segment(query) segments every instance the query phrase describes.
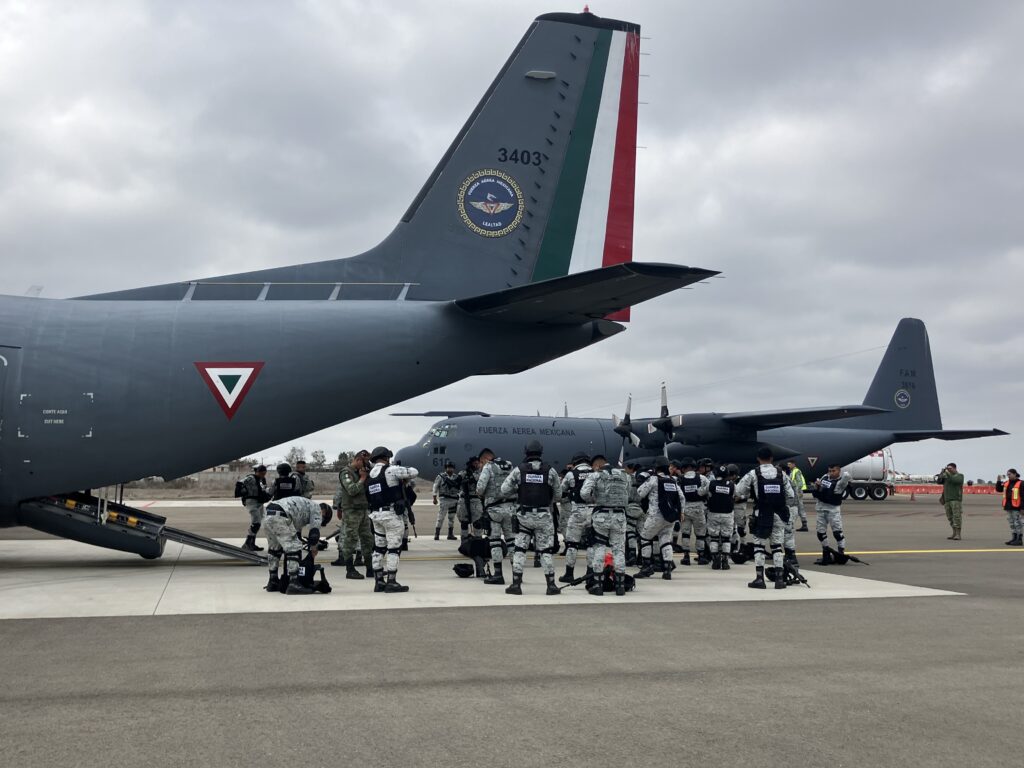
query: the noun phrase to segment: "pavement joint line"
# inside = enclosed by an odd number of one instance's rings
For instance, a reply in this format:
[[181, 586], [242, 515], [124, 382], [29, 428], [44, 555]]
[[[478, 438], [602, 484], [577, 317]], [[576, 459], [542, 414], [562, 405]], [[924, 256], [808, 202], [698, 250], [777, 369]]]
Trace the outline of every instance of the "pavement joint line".
[[179, 561], [184, 550], [184, 544], [179, 543], [179, 548], [177, 556], [172, 564], [166, 581], [163, 589], [153, 608], [151, 615], [155, 616], [166, 593]]
[[[1024, 548], [1012, 548], [1006, 547], [1001, 548], [949, 549], [950, 548], [933, 549], [863, 550], [846, 550], [846, 554], [857, 556], [864, 555], [907, 554], [929, 554], [933, 553], [944, 554], [998, 553], [1024, 554]], [[454, 562], [468, 560], [464, 557], [443, 555], [444, 556], [404, 556], [400, 559], [407, 562], [450, 561]], [[804, 557], [819, 556], [822, 552], [816, 551], [797, 552], [797, 556]]]

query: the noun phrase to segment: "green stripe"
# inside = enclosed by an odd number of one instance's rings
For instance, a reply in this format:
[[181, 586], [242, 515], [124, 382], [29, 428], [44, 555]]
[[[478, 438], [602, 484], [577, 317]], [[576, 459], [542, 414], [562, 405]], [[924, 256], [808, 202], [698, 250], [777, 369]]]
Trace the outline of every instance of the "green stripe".
[[564, 276], [568, 274], [598, 115], [612, 36], [612, 30], [601, 30], [598, 34], [591, 64], [583, 90], [547, 227], [532, 277], [533, 282]]

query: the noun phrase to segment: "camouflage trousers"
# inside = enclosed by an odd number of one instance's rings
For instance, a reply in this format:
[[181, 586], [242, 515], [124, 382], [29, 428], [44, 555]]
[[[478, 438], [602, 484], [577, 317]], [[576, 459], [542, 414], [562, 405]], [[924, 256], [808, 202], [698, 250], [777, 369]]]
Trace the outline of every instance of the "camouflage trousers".
[[962, 529], [962, 501], [946, 501], [944, 505], [947, 519], [951, 527], [955, 529]]
[[635, 503], [630, 503], [626, 509], [626, 545], [627, 551], [636, 552], [639, 538], [639, 531], [641, 530], [646, 514], [640, 505]]
[[512, 519], [515, 514], [515, 506], [509, 502], [508, 504], [497, 504], [488, 508], [485, 512], [490, 519], [489, 534], [489, 540], [492, 562], [501, 563], [507, 549], [514, 544], [514, 536], [512, 528]]
[[784, 549], [795, 552], [796, 547], [795, 528], [795, 522], [798, 517], [798, 511], [796, 507], [789, 507], [790, 513], [789, 519], [785, 522], [784, 533]]
[[654, 541], [657, 540], [662, 559], [667, 563], [671, 563], [673, 554], [671, 543], [673, 527], [676, 521], [670, 522], [664, 519], [659, 511], [650, 509], [640, 531], [641, 551], [641, 557], [649, 563], [653, 556]]
[[696, 539], [696, 550], [700, 552], [704, 551], [707, 537], [707, 529], [706, 508], [704, 504], [683, 504], [680, 531], [680, 542], [684, 552], [688, 553], [691, 531]]
[[722, 552], [728, 555], [731, 551], [731, 541], [734, 525], [734, 517], [732, 512], [727, 513], [709, 513], [707, 531], [709, 548], [712, 553]]
[[841, 511], [841, 507], [822, 504], [817, 504], [816, 509], [816, 527], [817, 537], [823, 546], [827, 538], [828, 527], [831, 529], [839, 549], [844, 549], [846, 545]]
[[513, 560], [513, 573], [521, 576], [524, 568], [526, 551], [532, 540], [540, 556], [543, 570], [546, 575], [554, 575], [553, 557], [551, 551], [554, 545], [555, 532], [553, 519], [549, 510], [539, 509], [521, 509], [516, 513], [519, 531], [515, 536]]
[[374, 541], [367, 509], [362, 508], [350, 509], [343, 510], [342, 525], [342, 534], [337, 538], [339, 554], [344, 560], [354, 556], [357, 549], [362, 551], [364, 562], [370, 564], [372, 556]]
[[1022, 534], [1022, 518], [1020, 510], [1012, 509], [1007, 512], [1007, 518], [1010, 528], [1011, 534], [1018, 535]]
[[291, 520], [287, 516], [276, 514], [265, 518], [264, 528], [267, 536], [268, 566], [270, 570], [276, 572], [279, 566], [282, 555], [293, 555], [293, 557], [285, 557], [286, 570], [289, 577], [296, 575], [299, 567], [299, 558], [294, 556], [301, 552], [303, 545]]
[[389, 509], [383, 509], [369, 514], [373, 532], [374, 540], [372, 555], [372, 567], [375, 572], [397, 573], [402, 542], [405, 535], [406, 521], [404, 515], [400, 515]]
[[625, 542], [627, 522], [624, 510], [615, 510], [597, 507], [593, 511], [591, 518], [593, 529], [594, 543], [591, 563], [596, 570], [603, 569], [606, 549], [610, 547], [613, 560], [613, 565], [615, 573], [625, 573]]
[[446, 517], [449, 530], [453, 528], [458, 506], [458, 499], [441, 496], [439, 499], [438, 513], [435, 526], [435, 529], [442, 529]]
[[808, 517], [803, 500], [803, 491], [799, 490], [795, 490], [796, 496], [796, 512], [803, 525], [807, 523]]
[[786, 523], [777, 513], [773, 518], [773, 525], [768, 538], [762, 538], [753, 532], [754, 559], [755, 567], [764, 567], [767, 553], [770, 547], [773, 564], [776, 568], [782, 568], [784, 564], [784, 544]]
[[248, 531], [249, 535], [256, 535], [259, 531], [265, 516], [264, 506], [255, 500], [247, 500], [244, 505], [246, 510], [250, 517], [250, 525]]
[[748, 512], [745, 504], [737, 504], [734, 508], [733, 514], [734, 526], [734, 535], [736, 548], [742, 547], [746, 540], [748, 524]]
[[[569, 569], [575, 566], [579, 546], [587, 529], [591, 528], [591, 519], [593, 507], [581, 504], [574, 504], [572, 512], [567, 521], [565, 531], [566, 548], [565, 559], [565, 564]], [[588, 549], [588, 567], [593, 564], [589, 557], [592, 550]]]
[[467, 501], [461, 497], [457, 503], [457, 516], [460, 522], [461, 528], [465, 531], [472, 527], [474, 533], [478, 533], [481, 529], [480, 522], [483, 516], [483, 505], [481, 499], [474, 497], [469, 501], [467, 513]]

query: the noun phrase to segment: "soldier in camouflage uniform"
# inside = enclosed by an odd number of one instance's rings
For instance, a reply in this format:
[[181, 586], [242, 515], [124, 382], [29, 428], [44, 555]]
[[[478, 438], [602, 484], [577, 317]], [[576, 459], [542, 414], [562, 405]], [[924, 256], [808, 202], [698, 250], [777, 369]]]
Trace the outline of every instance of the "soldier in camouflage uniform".
[[540, 554], [547, 584], [546, 595], [558, 595], [560, 591], [555, 582], [552, 554], [557, 548], [557, 536], [550, 506], [561, 498], [561, 487], [557, 471], [542, 461], [543, 447], [535, 440], [526, 445], [524, 462], [512, 470], [501, 485], [501, 494], [516, 498], [518, 509], [513, 523], [516, 534], [513, 562], [513, 582], [506, 590], [507, 594], [520, 595], [526, 551], [531, 541]]
[[698, 473], [696, 460], [688, 457], [681, 460], [679, 464], [682, 473], [676, 478], [683, 500], [681, 527], [681, 540], [683, 556], [680, 565], [690, 565], [690, 535], [692, 530], [695, 537], [699, 565], [707, 564], [706, 549], [707, 530], [706, 525], [706, 499], [709, 483], [707, 475]]
[[[593, 471], [586, 454], [578, 454], [572, 458], [573, 467], [566, 472], [561, 482], [562, 495], [571, 498], [572, 510], [565, 528], [565, 573], [559, 578], [559, 582], [568, 583], [574, 580], [574, 570], [579, 546], [588, 538], [591, 525], [592, 506], [582, 500], [580, 493], [588, 475]], [[588, 587], [595, 569], [591, 558], [593, 550], [588, 543], [586, 551]]]
[[362, 550], [366, 577], [373, 577], [371, 561], [373, 550], [373, 538], [369, 517], [368, 501], [366, 497], [365, 482], [368, 472], [367, 462], [370, 456], [366, 450], [359, 450], [352, 459], [350, 463], [339, 472], [339, 488], [335, 498], [342, 519], [343, 533], [338, 538], [338, 559], [331, 565], [344, 565], [346, 569], [346, 578], [359, 580], [363, 578], [352, 562], [357, 549]]
[[741, 478], [736, 487], [736, 496], [744, 498], [752, 492], [755, 502], [755, 511], [751, 519], [751, 532], [753, 536], [756, 577], [747, 586], [751, 588], [765, 589], [764, 573], [767, 549], [770, 544], [776, 576], [775, 589], [785, 589], [784, 556], [785, 525], [789, 518], [789, 508], [794, 497], [792, 486], [786, 473], [778, 470], [773, 464], [773, 453], [765, 446], [757, 452], [758, 466]]
[[[842, 471], [838, 464], [830, 464], [825, 476], [815, 480], [812, 494], [816, 500], [816, 533], [822, 548], [822, 558], [814, 563], [820, 565], [829, 565], [835, 563], [831, 551], [827, 545], [827, 535], [830, 527], [837, 545], [836, 549], [841, 556], [845, 554], [846, 542], [841, 511], [842, 500], [851, 478], [850, 474]], [[841, 564], [845, 563], [845, 559], [840, 556]]]
[[264, 518], [264, 503], [271, 498], [266, 486], [266, 478], [267, 468], [262, 464], [253, 467], [253, 471], [241, 481], [242, 488], [241, 497], [242, 503], [250, 517], [250, 523], [245, 541], [241, 548], [254, 552], [263, 550], [263, 548], [256, 545], [255, 538], [259, 532]]
[[408, 591], [410, 587], [397, 583], [397, 572], [399, 567], [401, 547], [407, 523], [408, 501], [404, 483], [415, 479], [418, 475], [418, 469], [389, 463], [393, 453], [383, 445], [370, 452], [370, 459], [373, 463], [364, 482], [374, 540], [372, 561], [375, 578], [374, 592], [395, 593]]
[[626, 520], [626, 508], [629, 502], [632, 478], [626, 470], [611, 467], [603, 456], [597, 455], [591, 458], [592, 471], [585, 480], [580, 495], [584, 502], [593, 503], [592, 521], [594, 541], [593, 561], [597, 573], [594, 582], [587, 590], [593, 595], [603, 595], [603, 569], [606, 548], [610, 547], [613, 561], [615, 591], [617, 596], [624, 596]]
[[625, 468], [630, 477], [629, 499], [626, 509], [626, 566], [636, 566], [638, 555], [639, 531], [646, 513], [637, 494], [638, 487], [647, 478], [639, 470], [639, 464], [631, 463]]
[[437, 476], [433, 484], [433, 504], [439, 506], [435, 529], [435, 540], [439, 540], [441, 530], [446, 517], [448, 528], [447, 540], [456, 540], [453, 531], [455, 518], [459, 500], [460, 478], [456, 472], [454, 463], [449, 460], [445, 462], [444, 471]]
[[294, 476], [297, 483], [297, 490], [298, 494], [308, 499], [312, 499], [314, 491], [315, 484], [313, 480], [306, 472], [306, 463], [303, 459], [296, 462]]
[[484, 448], [479, 457], [483, 465], [478, 481], [476, 491], [483, 500], [484, 515], [488, 517], [489, 542], [493, 569], [493, 575], [485, 579], [484, 584], [504, 584], [502, 560], [507, 549], [511, 549], [514, 542], [513, 525], [512, 521], [515, 513], [515, 505], [512, 498], [503, 494], [501, 490], [504, 481], [512, 471], [511, 463], [494, 455], [493, 451]]
[[480, 523], [483, 516], [483, 506], [480, 498], [476, 494], [476, 488], [479, 477], [479, 459], [475, 457], [467, 461], [466, 468], [459, 475], [461, 492], [457, 508], [457, 516], [460, 522], [461, 534], [463, 539], [471, 535], [479, 535], [481, 530]]
[[[268, 544], [268, 561], [270, 576], [265, 589], [269, 591], [284, 591], [288, 594], [308, 594], [313, 591], [299, 582], [298, 575], [302, 554], [303, 543], [299, 537], [306, 525], [310, 528], [307, 539], [310, 552], [315, 555], [320, 529], [330, 523], [330, 506], [320, 505], [299, 495], [271, 502], [267, 505], [265, 522]], [[283, 579], [277, 575], [281, 558], [285, 560], [285, 573]]]
[[708, 536], [713, 570], [730, 570], [729, 556], [731, 551], [731, 542], [734, 526], [734, 506], [735, 482], [738, 477], [739, 469], [734, 463], [719, 469], [715, 478], [709, 482], [708, 493]]
[[662, 579], [671, 580], [674, 567], [671, 539], [673, 526], [680, 519], [682, 504], [680, 491], [676, 483], [677, 477], [671, 472], [668, 460], [660, 455], [654, 462], [655, 472], [639, 487], [637, 493], [641, 500], [648, 499], [648, 511], [640, 532], [641, 548], [641, 569], [636, 575], [637, 579], [650, 577], [655, 571], [653, 552], [655, 539], [658, 543], [662, 562]]

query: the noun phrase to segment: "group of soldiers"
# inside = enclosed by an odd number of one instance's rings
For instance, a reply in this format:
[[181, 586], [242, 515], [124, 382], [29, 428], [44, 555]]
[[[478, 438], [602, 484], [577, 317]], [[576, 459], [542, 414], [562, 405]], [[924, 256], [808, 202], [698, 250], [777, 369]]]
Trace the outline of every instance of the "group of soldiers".
[[[590, 594], [601, 595], [608, 589], [621, 596], [638, 580], [656, 575], [671, 581], [677, 552], [682, 554], [679, 565], [691, 566], [691, 535], [695, 543], [696, 565], [710, 565], [712, 570], [729, 570], [732, 563], [754, 562], [756, 576], [747, 586], [764, 590], [769, 580], [777, 590], [802, 580], [796, 555], [795, 532], [808, 530], [802, 495], [807, 486], [796, 465], [776, 465], [770, 449], [759, 450], [756, 467], [741, 477], [737, 465], [717, 465], [711, 459], [670, 461], [659, 456], [648, 471], [635, 462], [615, 468], [604, 456], [577, 454], [561, 474], [543, 458], [543, 445], [534, 440], [526, 446], [524, 460], [516, 466], [485, 449], [458, 474], [450, 461], [433, 483], [433, 502], [438, 508], [434, 537], [438, 541], [447, 522], [447, 539], [460, 541], [459, 551], [476, 563], [475, 574], [487, 584], [505, 584], [504, 560], [511, 560], [511, 581], [505, 592], [521, 596], [527, 552], [534, 551], [534, 566], [544, 570], [547, 595], [559, 594], [565, 585], [585, 584]], [[346, 567], [346, 579], [374, 578], [374, 592], [408, 592], [396, 579], [401, 551], [407, 547], [409, 524], [414, 525], [412, 484], [418, 470], [391, 463], [392, 451], [380, 446], [371, 452], [359, 451], [341, 472], [333, 506], [338, 510], [339, 527], [330, 537], [338, 541], [338, 557], [332, 564]], [[245, 547], [255, 549], [255, 535], [265, 514], [271, 573], [266, 589], [300, 593], [318, 589], [311, 581], [314, 571], [326, 585], [323, 569], [312, 561], [317, 550], [328, 546], [320, 531], [334, 514], [331, 505], [312, 502], [301, 473], [281, 464], [273, 495], [266, 488], [259, 466], [244, 481], [243, 501], [253, 520]], [[850, 477], [835, 464], [808, 489], [817, 501], [817, 535], [823, 550], [819, 566], [848, 561], [840, 504]], [[556, 580], [553, 556], [559, 552], [559, 532], [564, 538], [565, 572]], [[294, 478], [294, 493], [278, 488], [281, 478]], [[310, 527], [304, 547], [311, 553], [303, 561], [301, 531]], [[577, 578], [576, 567], [582, 551], [586, 572]], [[356, 568], [360, 553], [366, 566], [365, 576]], [[627, 565], [640, 567], [635, 575], [626, 575]], [[453, 531], [456, 518], [461, 526], [458, 539]], [[262, 513], [263, 494], [271, 499]], [[286, 573], [277, 574], [283, 556]], [[830, 530], [837, 547], [827, 544]]]

